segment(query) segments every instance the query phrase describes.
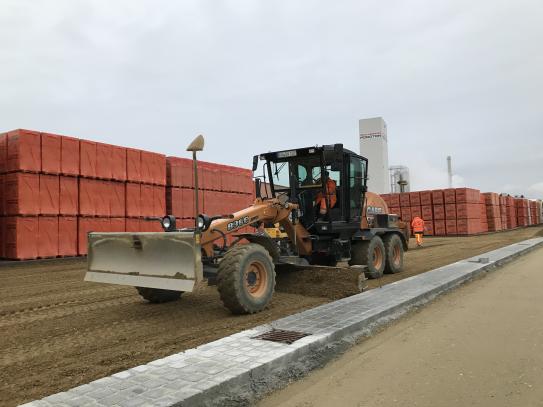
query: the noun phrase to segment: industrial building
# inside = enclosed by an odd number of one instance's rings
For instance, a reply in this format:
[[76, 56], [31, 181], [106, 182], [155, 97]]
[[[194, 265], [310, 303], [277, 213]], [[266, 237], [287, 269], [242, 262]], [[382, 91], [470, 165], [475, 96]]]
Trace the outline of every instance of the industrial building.
[[410, 192], [410, 180], [409, 169], [407, 166], [399, 165], [393, 165], [389, 167], [390, 189], [391, 193]]

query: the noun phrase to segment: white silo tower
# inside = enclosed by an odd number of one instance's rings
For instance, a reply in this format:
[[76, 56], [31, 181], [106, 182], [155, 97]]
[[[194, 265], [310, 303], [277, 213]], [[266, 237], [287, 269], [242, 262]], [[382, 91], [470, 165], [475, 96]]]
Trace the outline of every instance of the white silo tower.
[[382, 117], [377, 117], [359, 120], [360, 154], [368, 159], [368, 190], [381, 194], [390, 192], [389, 168], [388, 161], [387, 127], [385, 122]]

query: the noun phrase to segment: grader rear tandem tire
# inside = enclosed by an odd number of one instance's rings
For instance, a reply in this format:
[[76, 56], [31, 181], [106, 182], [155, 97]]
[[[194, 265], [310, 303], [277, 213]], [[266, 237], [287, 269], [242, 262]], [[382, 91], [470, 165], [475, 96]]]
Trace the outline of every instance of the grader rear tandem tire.
[[388, 274], [392, 274], [400, 272], [403, 270], [403, 259], [404, 251], [401, 239], [397, 234], [387, 234], [383, 239], [385, 249], [386, 257], [386, 261], [384, 273]]
[[221, 300], [226, 308], [235, 314], [251, 314], [261, 311], [268, 306], [273, 296], [275, 285], [275, 268], [271, 256], [263, 246], [254, 243], [235, 246], [227, 252], [218, 267], [217, 284]]
[[360, 241], [353, 244], [351, 248], [351, 260], [349, 261], [349, 265], [367, 265], [366, 277], [370, 279], [376, 279], [382, 276], [385, 266], [385, 248], [382, 240], [379, 236], [375, 236], [369, 241]]

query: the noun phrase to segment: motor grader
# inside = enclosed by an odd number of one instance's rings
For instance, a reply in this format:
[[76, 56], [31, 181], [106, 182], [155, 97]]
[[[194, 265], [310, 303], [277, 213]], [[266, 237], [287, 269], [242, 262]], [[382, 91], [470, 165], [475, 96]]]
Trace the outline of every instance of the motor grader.
[[[365, 265], [367, 278], [378, 278], [384, 273], [396, 273], [402, 271], [404, 251], [408, 249], [409, 227], [394, 214], [389, 214], [387, 205], [381, 197], [366, 190], [368, 160], [344, 148], [342, 143], [265, 153], [253, 158], [253, 174], [261, 164], [262, 174], [255, 177], [256, 198], [253, 204], [232, 214], [197, 214], [194, 228], [177, 229], [175, 216], [167, 216], [161, 219], [164, 232], [131, 233], [88, 233], [88, 268], [85, 281], [135, 286], [143, 298], [156, 304], [178, 299], [183, 292], [192, 292], [195, 286], [206, 279], [216, 283], [223, 305], [235, 314], [255, 313], [263, 310], [271, 301], [275, 286], [275, 268], [287, 264], [310, 267], [314, 265], [334, 267], [340, 261], [352, 265]], [[198, 207], [198, 185], [196, 152], [203, 150], [203, 139], [200, 135], [187, 149], [193, 153], [196, 211]], [[327, 179], [332, 179], [335, 184], [335, 201], [331, 197]], [[319, 196], [325, 199], [325, 212], [315, 204]], [[226, 237], [229, 233], [237, 238], [229, 247]], [[253, 227], [253, 233], [239, 233], [239, 229], [247, 230], [247, 226]], [[265, 233], [271, 228], [279, 229], [279, 233]]]

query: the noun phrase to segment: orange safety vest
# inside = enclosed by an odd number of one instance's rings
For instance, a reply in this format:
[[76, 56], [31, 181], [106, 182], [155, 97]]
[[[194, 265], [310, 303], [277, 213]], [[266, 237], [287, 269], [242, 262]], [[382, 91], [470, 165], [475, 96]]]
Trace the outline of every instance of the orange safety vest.
[[[330, 204], [330, 208], [334, 207], [337, 201], [336, 190], [336, 182], [328, 177], [328, 179], [326, 183], [326, 192], [329, 198]], [[316, 197], [316, 204], [319, 205], [324, 208], [326, 204], [325, 203], [324, 196], [323, 198], [322, 192], [319, 192]]]
[[412, 221], [411, 226], [413, 230], [414, 233], [423, 233], [424, 231], [424, 220], [417, 216]]

